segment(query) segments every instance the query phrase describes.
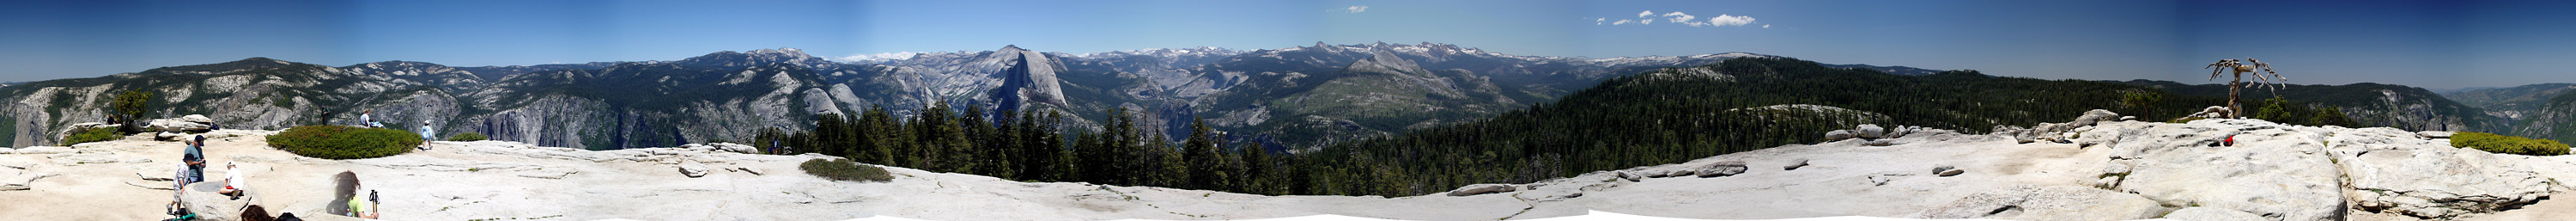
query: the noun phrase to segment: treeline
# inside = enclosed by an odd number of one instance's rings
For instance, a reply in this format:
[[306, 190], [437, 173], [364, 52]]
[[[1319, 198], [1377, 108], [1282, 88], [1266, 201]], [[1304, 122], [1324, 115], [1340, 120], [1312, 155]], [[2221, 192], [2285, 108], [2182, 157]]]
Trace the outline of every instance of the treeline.
[[[2001, 125], [2028, 126], [2043, 122], [2064, 122], [2089, 109], [2108, 109], [2155, 119], [2180, 116], [2225, 101], [2214, 98], [2171, 95], [2154, 88], [2091, 81], [2053, 80], [1986, 76], [1973, 71], [1949, 71], [1926, 76], [1898, 76], [1865, 69], [1829, 68], [1813, 62], [1782, 58], [1742, 58], [1700, 68], [1713, 69], [1717, 76], [1703, 70], [1671, 69], [1613, 79], [1569, 95], [1555, 103], [1538, 105], [1481, 121], [1430, 128], [1396, 136], [1351, 142], [1298, 155], [1297, 179], [1306, 183], [1294, 192], [1302, 194], [1400, 196], [1426, 194], [1475, 183], [1526, 183], [1596, 171], [1684, 162], [1705, 157], [1799, 143], [1822, 142], [1821, 132], [1867, 123], [1925, 126], [1980, 134]], [[1791, 104], [1825, 105], [1885, 115], [1884, 119], [1780, 108], [1756, 108]]]
[[1059, 112], [1030, 110], [989, 115], [976, 108], [960, 108], [966, 112], [956, 113], [943, 101], [901, 120], [882, 107], [873, 107], [854, 117], [833, 115], [819, 116], [815, 130], [790, 133], [773, 129], [763, 131], [752, 140], [757, 144], [797, 147], [792, 151], [840, 156], [864, 163], [921, 169], [929, 171], [975, 174], [1028, 182], [1082, 182], [1130, 186], [1154, 186], [1262, 194], [1292, 194], [1289, 181], [1278, 175], [1286, 172], [1287, 159], [1262, 151], [1258, 147], [1222, 148], [1216, 134], [1202, 122], [1193, 122], [1191, 135], [1179, 143], [1147, 131], [1124, 109], [1111, 110], [1101, 132], [1068, 132], [1056, 127], [1065, 119]]
[[[1006, 113], [987, 119], [973, 107], [955, 115], [942, 103], [904, 120], [875, 107], [858, 117], [823, 116], [816, 131], [788, 134], [768, 131], [760, 139], [780, 139], [802, 150], [856, 159], [862, 162], [946, 172], [972, 173], [1031, 182], [1086, 182], [1116, 185], [1142, 185], [1261, 194], [1409, 196], [1427, 194], [1475, 183], [1525, 183], [1595, 171], [1684, 162], [1688, 160], [1790, 144], [1821, 142], [1822, 132], [1863, 123], [1924, 126], [1980, 134], [2001, 125], [2023, 126], [2068, 120], [2089, 109], [2108, 109], [2151, 119], [2175, 118], [2225, 101], [2217, 98], [2173, 95], [2156, 88], [2092, 81], [1991, 77], [1972, 71], [1950, 71], [1924, 76], [1889, 75], [1872, 70], [1831, 68], [1809, 61], [1781, 58], [1742, 58], [1700, 68], [1715, 70], [1667, 69], [1609, 80], [1551, 102], [1481, 120], [1428, 128], [1401, 135], [1353, 141], [1293, 154], [1270, 153], [1256, 147], [1224, 147], [1204, 124], [1193, 125], [1190, 137], [1169, 139], [1147, 132], [1124, 110], [1112, 110], [1099, 132], [1069, 132], [1055, 128], [1064, 116], [1045, 111]], [[2325, 111], [2308, 110], [2294, 103], [2283, 103], [2273, 117], [2318, 119]], [[1858, 112], [1765, 106], [1807, 104], [1847, 108]]]

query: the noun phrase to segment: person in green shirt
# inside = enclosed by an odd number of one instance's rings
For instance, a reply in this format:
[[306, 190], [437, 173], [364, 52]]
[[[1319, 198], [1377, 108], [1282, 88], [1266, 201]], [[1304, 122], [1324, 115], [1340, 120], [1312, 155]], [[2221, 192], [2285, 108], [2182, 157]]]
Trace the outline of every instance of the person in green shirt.
[[350, 213], [349, 215], [353, 217], [372, 219], [379, 219], [380, 213], [376, 211], [377, 200], [375, 191], [370, 190], [368, 194], [361, 195], [359, 194], [351, 194], [348, 204]]

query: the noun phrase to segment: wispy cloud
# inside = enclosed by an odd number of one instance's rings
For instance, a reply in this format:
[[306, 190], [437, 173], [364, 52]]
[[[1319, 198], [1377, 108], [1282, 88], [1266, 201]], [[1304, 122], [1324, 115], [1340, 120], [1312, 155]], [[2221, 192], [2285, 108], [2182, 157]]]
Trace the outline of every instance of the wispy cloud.
[[896, 60], [909, 59], [917, 55], [923, 53], [917, 52], [890, 52], [886, 53], [866, 54], [858, 54], [830, 59], [843, 62], [866, 62], [873, 61]]
[[[1663, 20], [1670, 24], [1677, 24], [1695, 27], [1716, 26], [1742, 26], [1754, 23], [1757, 19], [1747, 16], [1738, 16], [1723, 14], [1705, 19], [1678, 11], [1673, 11], [1666, 13], [1658, 14], [1649, 10], [1640, 12], [1635, 16], [1640, 19], [1625, 19], [1610, 21], [1605, 18], [1595, 18], [1595, 25], [1623, 25], [1630, 24], [1649, 25], [1654, 24], [1656, 20]], [[1760, 27], [1769, 28], [1769, 24], [1765, 24]]]
[[1345, 8], [1348, 13], [1359, 13], [1364, 12], [1370, 7], [1363, 5], [1357, 5], [1351, 6]]

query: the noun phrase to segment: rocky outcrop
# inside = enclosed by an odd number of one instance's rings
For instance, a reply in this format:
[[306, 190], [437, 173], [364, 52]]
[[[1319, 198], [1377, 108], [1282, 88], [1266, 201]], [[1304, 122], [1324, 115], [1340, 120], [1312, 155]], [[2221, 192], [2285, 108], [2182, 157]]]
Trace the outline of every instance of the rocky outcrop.
[[1455, 190], [1447, 192], [1447, 196], [1469, 196], [1496, 193], [1510, 192], [1518, 189], [1510, 184], [1476, 184], [1461, 187]]
[[1749, 168], [1745, 161], [1731, 161], [1721, 161], [1712, 163], [1708, 165], [1704, 166], [1695, 173], [1700, 177], [1715, 177], [1732, 176], [1746, 172]]
[[2008, 188], [1979, 193], [1924, 211], [1916, 218], [1945, 219], [1995, 219], [2018, 220], [2121, 220], [2151, 218], [2168, 210], [2155, 201], [2134, 195], [2087, 187], [2073, 186], [2014, 186]]
[[2346, 193], [2358, 210], [2398, 214], [2430, 219], [2447, 219], [2469, 214], [2494, 212], [2533, 203], [2550, 195], [2551, 180], [2522, 165], [2508, 163], [2499, 155], [2472, 149], [2451, 147], [2441, 140], [2409, 139], [2416, 134], [2390, 128], [2366, 128], [2339, 131], [2324, 140], [2334, 145], [2327, 151], [2336, 159], [2348, 181]]

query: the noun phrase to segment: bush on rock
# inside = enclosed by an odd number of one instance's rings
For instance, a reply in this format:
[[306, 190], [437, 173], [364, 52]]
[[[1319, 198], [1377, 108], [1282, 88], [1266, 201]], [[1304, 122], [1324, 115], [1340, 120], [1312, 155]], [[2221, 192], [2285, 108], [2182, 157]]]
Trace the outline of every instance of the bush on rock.
[[123, 134], [119, 134], [115, 128], [76, 128], [72, 130], [80, 130], [64, 138], [64, 145], [67, 146], [83, 143], [115, 140], [123, 137]]
[[478, 141], [489, 140], [488, 136], [479, 133], [469, 132], [457, 134], [448, 138], [447, 141], [456, 141], [463, 142]]
[[396, 155], [405, 153], [424, 142], [418, 135], [398, 130], [378, 128], [365, 128], [336, 125], [314, 125], [297, 127], [266, 137], [270, 146], [303, 156], [327, 159], [357, 159], [372, 158]]
[[855, 181], [886, 182], [892, 179], [890, 173], [883, 169], [875, 166], [858, 164], [852, 161], [845, 159], [826, 160], [822, 159], [812, 159], [801, 164], [799, 168], [809, 174], [837, 181]]
[[2457, 147], [2472, 148], [2492, 153], [2497, 153], [2542, 156], [2564, 155], [2568, 153], [2570, 146], [2554, 140], [2534, 139], [2515, 136], [2507, 136], [2488, 133], [2472, 132], [2459, 132], [2451, 138], [2451, 145]]

